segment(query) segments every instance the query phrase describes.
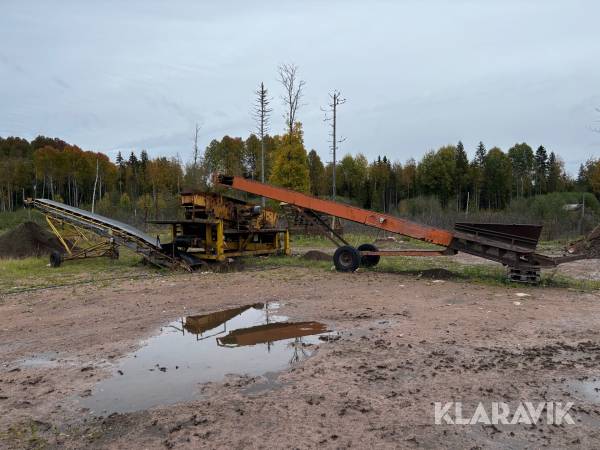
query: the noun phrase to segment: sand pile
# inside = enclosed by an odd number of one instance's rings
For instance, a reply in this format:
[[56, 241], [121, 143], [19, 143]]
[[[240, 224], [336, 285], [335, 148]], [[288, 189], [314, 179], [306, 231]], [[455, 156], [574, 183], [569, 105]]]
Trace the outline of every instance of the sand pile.
[[28, 257], [48, 255], [55, 250], [63, 252], [64, 248], [56, 237], [51, 233], [39, 225], [33, 222], [24, 222], [15, 228], [1, 235], [0, 236], [0, 258], [24, 258]]

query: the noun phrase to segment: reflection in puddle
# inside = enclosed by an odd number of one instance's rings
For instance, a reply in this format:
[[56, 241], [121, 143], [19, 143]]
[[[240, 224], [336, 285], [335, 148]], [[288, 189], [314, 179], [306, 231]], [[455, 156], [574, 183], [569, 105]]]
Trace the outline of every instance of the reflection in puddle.
[[[248, 310], [251, 308], [262, 309], [266, 306], [262, 303], [258, 303], [253, 305], [248, 305], [207, 314], [203, 315], [189, 316], [182, 320], [182, 327], [189, 332], [196, 335], [199, 339], [207, 337], [202, 337], [203, 333], [216, 328], [224, 324], [224, 331], [226, 331], [226, 322]], [[275, 309], [277, 305], [272, 304], [270, 309]]]
[[189, 400], [195, 392], [198, 383], [202, 383], [221, 380], [226, 374], [234, 374], [255, 376], [278, 371], [311, 355], [311, 345], [319, 343], [319, 336], [329, 332], [326, 326], [317, 322], [305, 322], [287, 323], [287, 317], [275, 314], [279, 304], [271, 302], [266, 304], [254, 304], [203, 315], [190, 316], [163, 327], [160, 334], [151, 338], [136, 352], [122, 359], [111, 378], [100, 382], [89, 397], [80, 399], [81, 404], [95, 414], [142, 410], [155, 406]]
[[305, 322], [287, 323], [274, 323], [234, 330], [227, 335], [217, 339], [218, 345], [233, 347], [253, 345], [265, 343], [269, 344], [274, 341], [276, 341], [318, 334], [328, 331], [325, 325], [317, 322]]

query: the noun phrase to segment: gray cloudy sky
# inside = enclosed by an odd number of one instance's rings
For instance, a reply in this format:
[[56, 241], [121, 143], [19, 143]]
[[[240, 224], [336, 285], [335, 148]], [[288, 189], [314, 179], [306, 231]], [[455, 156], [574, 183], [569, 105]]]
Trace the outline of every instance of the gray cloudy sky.
[[575, 173], [580, 162], [600, 154], [600, 134], [590, 131], [600, 116], [594, 109], [600, 105], [600, 1], [457, 0], [437, 1], [221, 1], [100, 1], [0, 0], [0, 136], [15, 135], [31, 138], [39, 134], [60, 137], [83, 148], [108, 152], [148, 149], [151, 155], [179, 153], [184, 161], [190, 160], [194, 122], [202, 123], [201, 145], [224, 135], [245, 136], [254, 128], [250, 113], [255, 87], [264, 80], [274, 98], [273, 133], [284, 130], [276, 67], [283, 62], [296, 62], [306, 83], [304, 104], [297, 115], [304, 125], [306, 148], [315, 148], [324, 160], [330, 160], [327, 129], [320, 107], [326, 104], [328, 91], [338, 88], [349, 101], [340, 108], [339, 127], [343, 137], [342, 152], [363, 152], [371, 160], [379, 154], [403, 161], [412, 156], [419, 158], [426, 150], [462, 140], [471, 156], [480, 139], [489, 147], [497, 145], [505, 150], [519, 140], [534, 146], [542, 144], [564, 157], [568, 171]]

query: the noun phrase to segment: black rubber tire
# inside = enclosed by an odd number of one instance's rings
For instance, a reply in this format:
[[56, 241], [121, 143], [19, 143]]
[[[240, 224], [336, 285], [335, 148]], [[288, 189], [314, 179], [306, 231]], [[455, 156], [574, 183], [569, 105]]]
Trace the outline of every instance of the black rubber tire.
[[349, 246], [342, 246], [337, 249], [334, 254], [333, 259], [334, 264], [337, 271], [346, 272], [353, 272], [357, 270], [360, 265], [360, 255], [356, 248]]
[[55, 268], [60, 267], [63, 261], [63, 255], [59, 252], [55, 250], [50, 255], [50, 265]]
[[[374, 256], [373, 254], [368, 256], [361, 256], [361, 261], [360, 265], [364, 267], [374, 267], [379, 263], [380, 259], [379, 255]], [[378, 251], [378, 248], [374, 245], [369, 243], [365, 243], [360, 245], [357, 249], [359, 252], [364, 251]]]

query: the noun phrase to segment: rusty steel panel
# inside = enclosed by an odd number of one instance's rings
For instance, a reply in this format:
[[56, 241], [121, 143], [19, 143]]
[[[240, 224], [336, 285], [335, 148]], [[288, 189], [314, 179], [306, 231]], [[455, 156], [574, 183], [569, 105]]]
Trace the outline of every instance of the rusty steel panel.
[[531, 251], [535, 250], [542, 230], [542, 225], [518, 224], [480, 223], [471, 223], [457, 222], [455, 225], [455, 231], [472, 234], [472, 236], [490, 239]]
[[181, 195], [181, 204], [185, 209], [185, 215], [187, 220], [208, 219], [216, 219], [223, 220], [230, 227], [257, 230], [265, 228], [275, 228], [278, 220], [278, 216], [276, 212], [235, 198], [227, 197], [217, 193], [201, 192], [183, 192]]

